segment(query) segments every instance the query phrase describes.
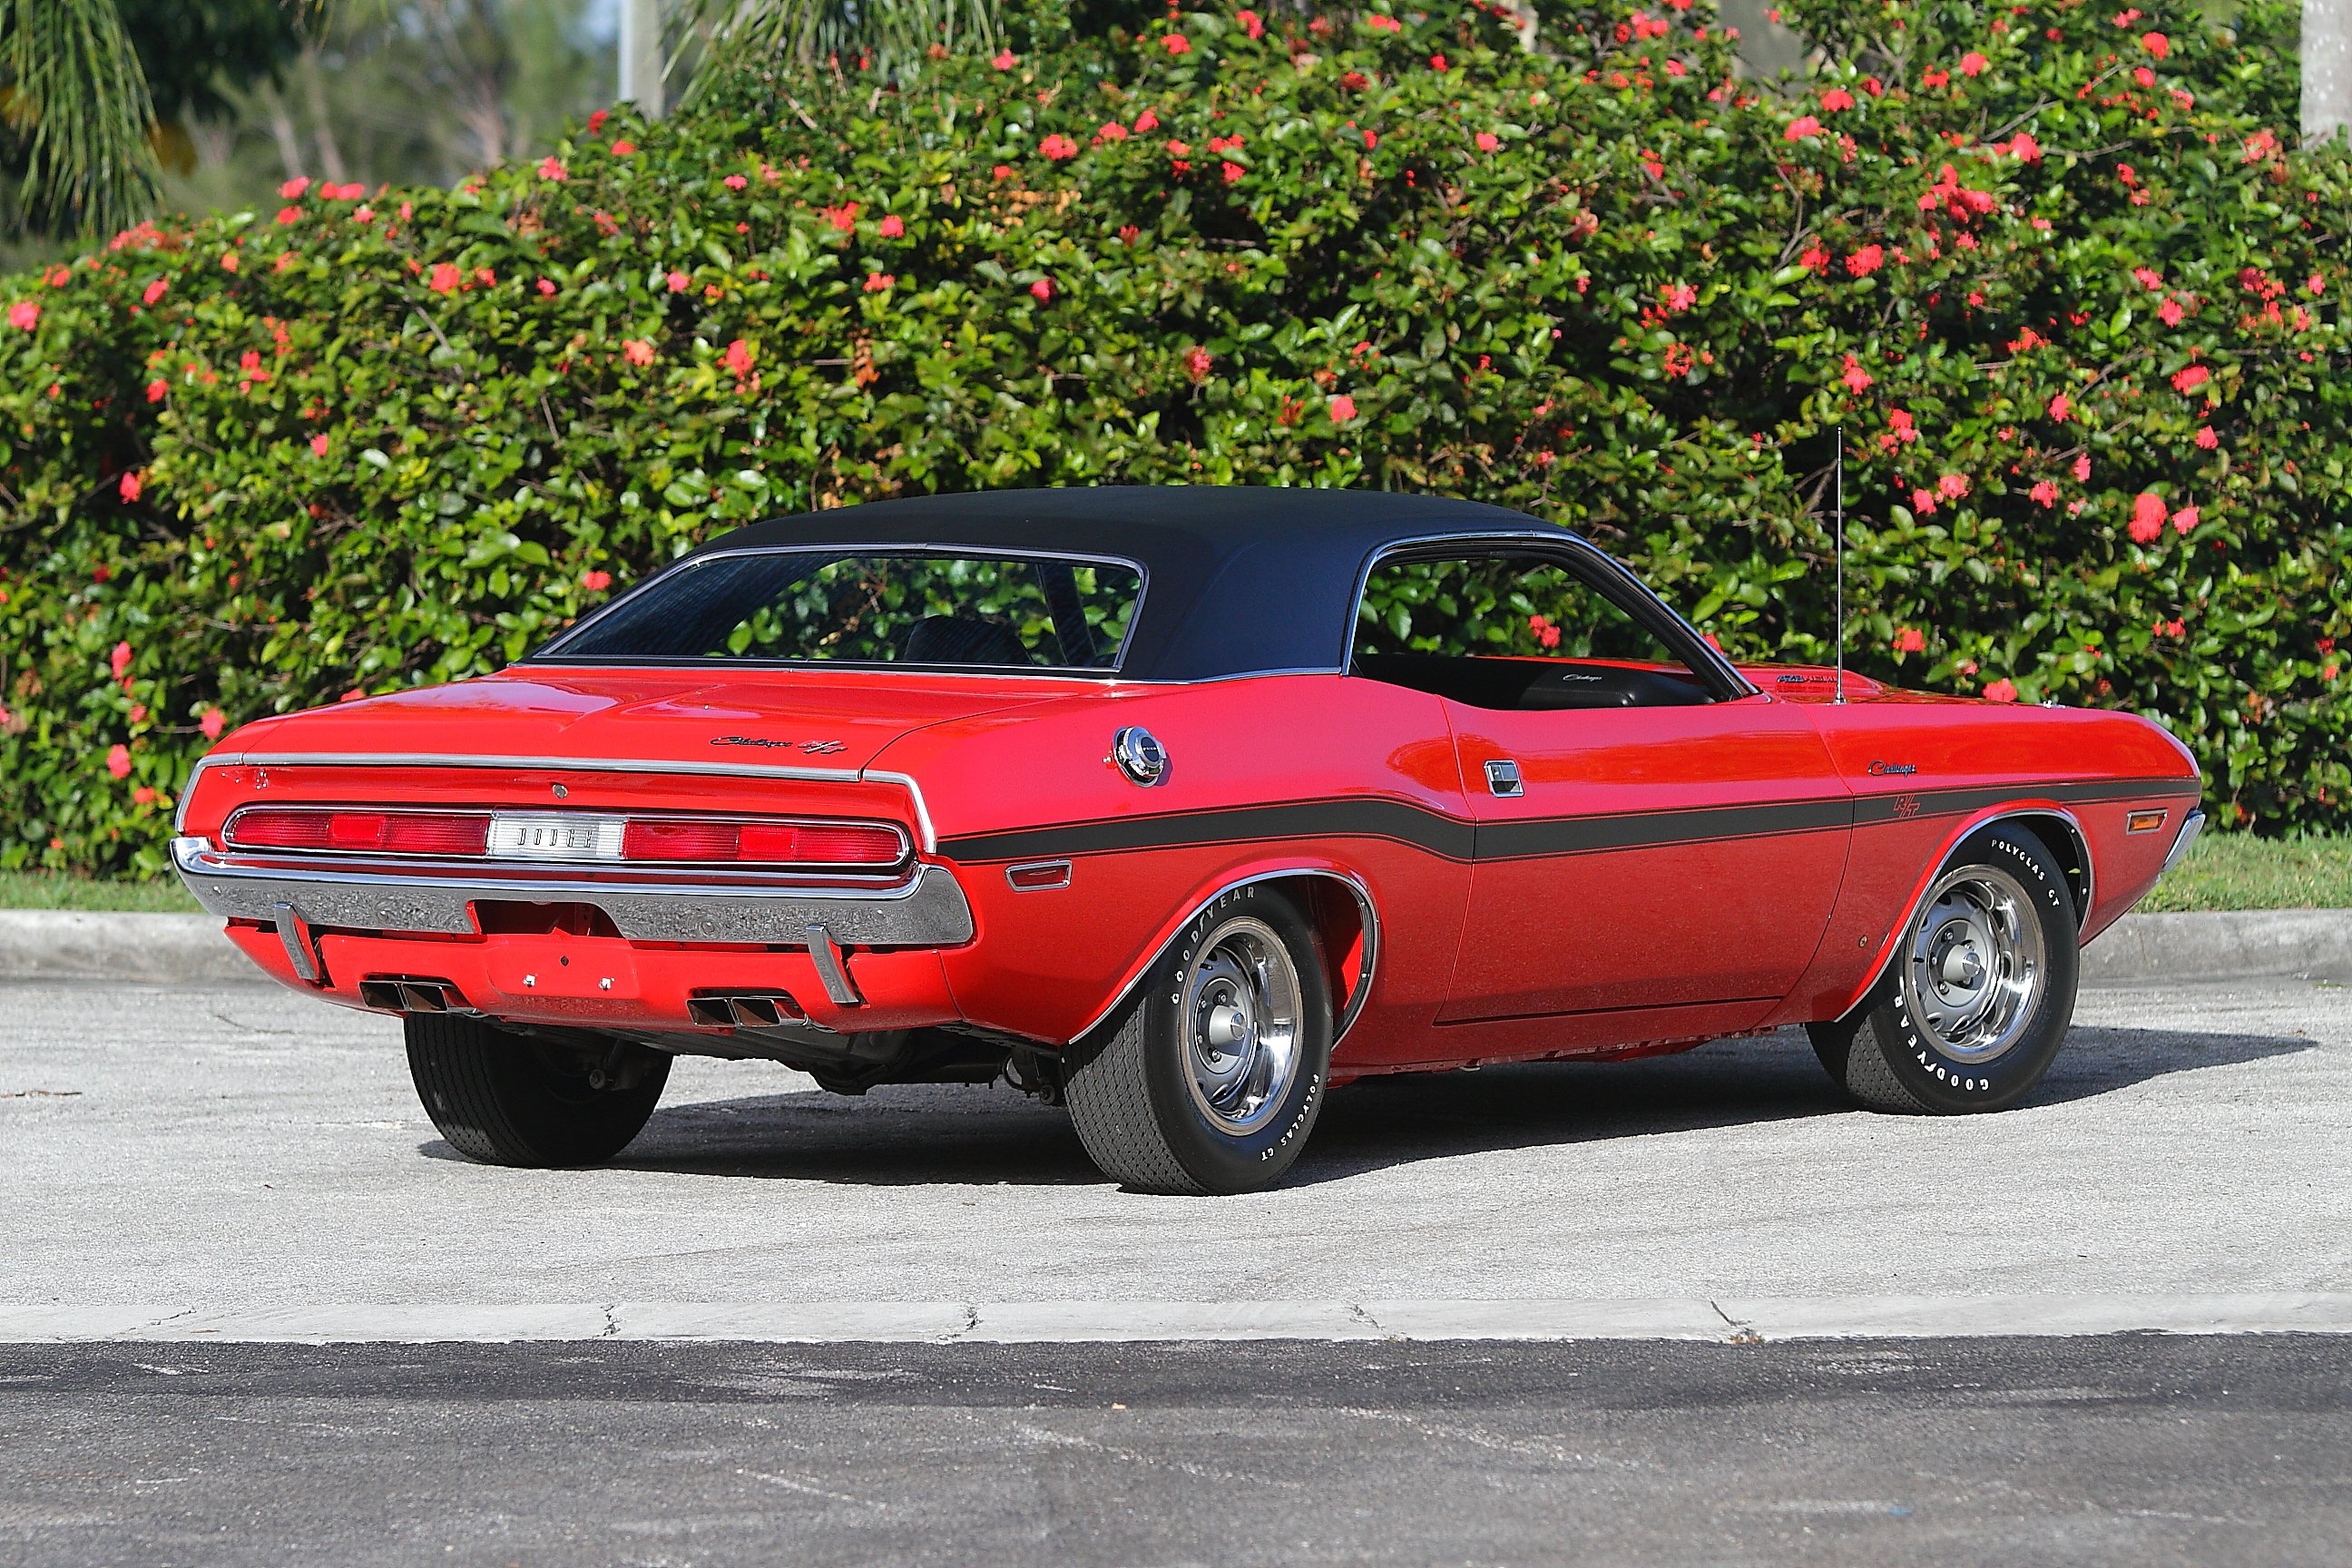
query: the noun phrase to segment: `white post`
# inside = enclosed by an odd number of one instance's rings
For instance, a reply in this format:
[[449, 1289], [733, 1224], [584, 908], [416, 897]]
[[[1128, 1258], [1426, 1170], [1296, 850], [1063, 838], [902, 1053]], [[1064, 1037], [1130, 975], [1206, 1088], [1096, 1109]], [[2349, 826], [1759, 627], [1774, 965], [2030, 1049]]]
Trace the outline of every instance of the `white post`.
[[2303, 0], [2301, 58], [2302, 78], [2301, 122], [2305, 142], [2328, 141], [2352, 123], [2352, 0]]
[[661, 119], [666, 111], [663, 42], [657, 0], [620, 0], [618, 100], [634, 104], [648, 119]]

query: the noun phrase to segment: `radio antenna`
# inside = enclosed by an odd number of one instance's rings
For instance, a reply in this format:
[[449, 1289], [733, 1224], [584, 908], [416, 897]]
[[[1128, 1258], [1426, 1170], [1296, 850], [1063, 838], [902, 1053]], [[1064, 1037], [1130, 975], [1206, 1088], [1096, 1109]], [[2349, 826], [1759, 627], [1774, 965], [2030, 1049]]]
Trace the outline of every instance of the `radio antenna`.
[[1843, 592], [1843, 426], [1834, 426], [1837, 444], [1834, 464], [1835, 597], [1835, 689], [1833, 702], [1842, 704], [1845, 700], [1843, 685], [1844, 613]]

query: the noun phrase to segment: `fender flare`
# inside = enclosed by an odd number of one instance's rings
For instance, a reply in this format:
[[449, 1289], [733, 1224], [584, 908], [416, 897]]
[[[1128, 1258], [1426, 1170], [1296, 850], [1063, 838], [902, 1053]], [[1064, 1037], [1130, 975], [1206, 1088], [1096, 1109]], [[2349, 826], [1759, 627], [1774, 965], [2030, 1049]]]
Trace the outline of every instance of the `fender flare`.
[[1318, 877], [1337, 882], [1348, 891], [1357, 905], [1363, 934], [1363, 954], [1354, 985], [1335, 1014], [1332, 1043], [1335, 1048], [1359, 1017], [1370, 994], [1381, 945], [1381, 928], [1377, 906], [1367, 885], [1353, 872], [1339, 866], [1310, 864], [1271, 867], [1227, 881], [1191, 901], [1124, 978], [1108, 1002], [1071, 1038], [1084, 1039], [1117, 1013], [1156, 964], [1166, 955], [1183, 930], [1205, 908], [1235, 889], [1265, 882]]
[[2006, 821], [2040, 817], [2058, 819], [2072, 837], [2083, 868], [2082, 886], [2075, 891], [2079, 931], [2087, 921], [2095, 896], [2095, 869], [2087, 837], [2074, 813], [2053, 802], [2027, 800], [1988, 808], [1965, 819], [1961, 826], [1949, 835], [1919, 877], [1899, 916], [1882, 941], [1878, 954], [1866, 977], [1832, 1016], [1842, 1022], [1865, 1004], [1897, 955], [1902, 935], [1917, 917], [1927, 891], [1963, 843], [1987, 827]]

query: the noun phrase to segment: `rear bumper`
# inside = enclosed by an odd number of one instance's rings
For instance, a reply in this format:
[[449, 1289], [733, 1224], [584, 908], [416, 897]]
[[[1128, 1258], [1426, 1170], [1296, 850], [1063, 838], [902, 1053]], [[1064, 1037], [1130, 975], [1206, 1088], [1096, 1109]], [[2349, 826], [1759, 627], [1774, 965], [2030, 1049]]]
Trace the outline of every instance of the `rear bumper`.
[[887, 888], [735, 883], [686, 884], [599, 879], [593, 876], [455, 874], [421, 867], [383, 871], [337, 866], [298, 867], [222, 852], [200, 837], [173, 839], [173, 861], [190, 891], [208, 910], [226, 919], [277, 923], [289, 911], [308, 927], [478, 936], [478, 901], [584, 903], [603, 910], [622, 936], [634, 942], [808, 946], [813, 925], [843, 946], [935, 948], [961, 945], [975, 934], [971, 909], [950, 872], [924, 864], [905, 882]]

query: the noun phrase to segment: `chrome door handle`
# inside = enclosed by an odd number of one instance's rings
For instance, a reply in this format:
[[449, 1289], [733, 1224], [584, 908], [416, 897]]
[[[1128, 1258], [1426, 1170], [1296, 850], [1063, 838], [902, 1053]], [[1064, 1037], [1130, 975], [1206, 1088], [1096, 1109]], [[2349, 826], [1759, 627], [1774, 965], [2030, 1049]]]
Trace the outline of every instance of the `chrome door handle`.
[[1525, 794], [1518, 765], [1515, 761], [1504, 759], [1488, 761], [1484, 765], [1490, 794], [1501, 797], [1517, 797]]

